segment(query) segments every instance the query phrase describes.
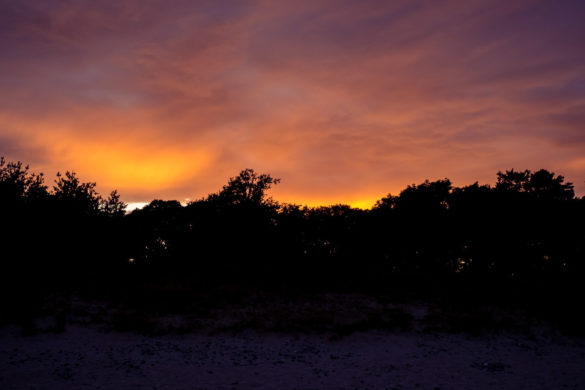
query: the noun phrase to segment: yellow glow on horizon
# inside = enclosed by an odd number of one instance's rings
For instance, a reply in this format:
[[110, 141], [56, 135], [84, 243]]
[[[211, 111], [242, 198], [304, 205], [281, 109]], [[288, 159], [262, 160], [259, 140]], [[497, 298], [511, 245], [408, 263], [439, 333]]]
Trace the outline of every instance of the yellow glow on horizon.
[[372, 197], [356, 199], [347, 201], [339, 200], [340, 201], [321, 199], [317, 200], [305, 199], [300, 200], [289, 197], [283, 197], [282, 199], [275, 197], [274, 199], [283, 203], [298, 204], [296, 205], [305, 206], [309, 208], [327, 207], [335, 205], [347, 205], [353, 208], [365, 210], [370, 209], [375, 205], [376, 201], [382, 198], [382, 196], [378, 197]]
[[142, 148], [131, 144], [111, 145], [90, 143], [76, 147], [67, 157], [77, 163], [83, 174], [89, 176], [102, 185], [120, 189], [145, 190], [149, 191], [167, 188], [180, 183], [195, 175], [208, 165], [211, 159], [211, 154], [207, 151], [199, 150], [191, 152], [175, 149], [166, 149]]
[[363, 209], [363, 210], [370, 209], [374, 206], [378, 198], [374, 199], [367, 199], [357, 200], [349, 203], [349, 204], [352, 208]]

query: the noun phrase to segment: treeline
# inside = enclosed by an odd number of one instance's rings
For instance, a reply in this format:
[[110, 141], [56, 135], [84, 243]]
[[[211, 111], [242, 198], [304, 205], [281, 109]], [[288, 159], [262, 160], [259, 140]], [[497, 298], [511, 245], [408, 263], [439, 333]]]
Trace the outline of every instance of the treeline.
[[585, 269], [585, 230], [584, 225], [585, 201], [575, 197], [572, 184], [546, 170], [498, 172], [496, 186], [474, 184], [461, 188], [453, 187], [448, 179], [409, 186], [398, 195], [384, 197], [370, 210], [354, 209], [345, 205], [311, 208], [274, 202], [265, 192], [277, 181], [268, 175], [257, 175], [253, 170], [245, 170], [229, 181], [220, 192], [184, 206], [175, 201], [155, 200], [142, 209], [134, 211], [125, 217], [131, 260], [136, 266], [181, 274], [202, 275], [260, 283], [315, 285], [340, 287], [383, 286], [391, 278], [401, 280], [439, 280], [453, 276], [481, 280], [531, 282], [563, 277], [582, 277]]
[[354, 209], [346, 205], [311, 208], [290, 204], [281, 204], [268, 197], [268, 190], [280, 180], [247, 169], [231, 179], [220, 191], [186, 205], [176, 201], [154, 200], [143, 208], [127, 213], [116, 191], [105, 199], [96, 192], [94, 183], [82, 183], [73, 172], [59, 175], [49, 188], [42, 174], [31, 173], [21, 162], [11, 163], [1, 159], [0, 164], [0, 200], [3, 288], [22, 294], [54, 289], [103, 288], [145, 280], [162, 279], [209, 286], [220, 284], [235, 284], [255, 287], [334, 290], [346, 291], [367, 290], [435, 292], [463, 288], [486, 297], [510, 293], [547, 296], [563, 294], [582, 297], [581, 288], [585, 271], [585, 199], [575, 197], [573, 185], [548, 170], [498, 172], [495, 186], [474, 184], [457, 188], [447, 179], [411, 185], [397, 195], [388, 195], [369, 210]]

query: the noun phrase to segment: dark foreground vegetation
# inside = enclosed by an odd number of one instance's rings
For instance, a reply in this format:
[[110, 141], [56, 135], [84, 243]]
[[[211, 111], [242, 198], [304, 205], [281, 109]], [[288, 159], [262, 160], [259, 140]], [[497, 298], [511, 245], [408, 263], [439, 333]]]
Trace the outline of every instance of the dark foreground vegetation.
[[[472, 309], [477, 322], [487, 322], [477, 307], [500, 307], [525, 310], [547, 318], [571, 331], [582, 332], [585, 284], [585, 199], [575, 197], [572, 184], [546, 170], [498, 172], [496, 186], [474, 184], [455, 188], [448, 179], [408, 186], [397, 196], [387, 195], [370, 210], [358, 210], [345, 205], [311, 208], [275, 202], [266, 193], [280, 180], [248, 169], [231, 179], [219, 192], [184, 206], [176, 201], [154, 200], [143, 208], [127, 213], [116, 191], [105, 198], [96, 193], [95, 183], [82, 183], [74, 173], [58, 174], [55, 182], [47, 185], [42, 174], [32, 173], [26, 165], [0, 160], [1, 320], [21, 322], [24, 333], [34, 333], [34, 318], [47, 309], [55, 314], [57, 330], [64, 326], [72, 294], [124, 305], [135, 310], [157, 314], [168, 312], [209, 313], [209, 308], [257, 299], [260, 305], [264, 301], [294, 302], [325, 293], [357, 293], [397, 301], [423, 301]], [[398, 318], [399, 329], [409, 321], [397, 313], [371, 313], [370, 320], [379, 325], [382, 317]], [[122, 321], [122, 328], [133, 322], [131, 318]], [[280, 313], [276, 316], [286, 323], [286, 314]], [[49, 297], [61, 297], [51, 306]]]

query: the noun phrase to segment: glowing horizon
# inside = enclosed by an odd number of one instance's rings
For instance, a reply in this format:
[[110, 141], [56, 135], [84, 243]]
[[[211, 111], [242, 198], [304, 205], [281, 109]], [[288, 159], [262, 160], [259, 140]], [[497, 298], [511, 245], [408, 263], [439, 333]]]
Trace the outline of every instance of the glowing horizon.
[[283, 179], [269, 194], [277, 201], [314, 206], [338, 204], [367, 208], [380, 198], [426, 180], [449, 179], [457, 186], [495, 183], [497, 170], [546, 168], [574, 183], [577, 195], [585, 195], [585, 30], [585, 3], [577, 1], [493, 1], [397, 2], [312, 0], [286, 4], [264, 1], [134, 1], [121, 2], [9, 1], [0, 4], [0, 156], [25, 162], [50, 177], [58, 171], [73, 170], [85, 181], [96, 182], [102, 195], [116, 188], [126, 203], [147, 203], [154, 199], [198, 199], [217, 191], [245, 167]]

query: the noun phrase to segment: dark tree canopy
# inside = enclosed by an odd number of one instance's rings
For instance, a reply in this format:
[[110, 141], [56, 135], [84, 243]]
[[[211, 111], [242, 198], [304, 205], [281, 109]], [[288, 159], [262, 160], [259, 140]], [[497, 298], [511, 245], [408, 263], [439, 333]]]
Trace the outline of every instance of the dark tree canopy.
[[97, 183], [89, 182], [81, 182], [75, 173], [67, 171], [64, 176], [57, 172], [57, 178], [53, 187], [53, 193], [56, 200], [60, 202], [66, 207], [81, 213], [85, 213], [91, 215], [97, 214], [99, 212], [102, 199], [95, 189]]
[[29, 171], [29, 166], [25, 166], [20, 162], [6, 162], [5, 157], [0, 157], [0, 196], [3, 201], [21, 199], [32, 199], [47, 196], [47, 187], [44, 183], [44, 178], [43, 174], [36, 174]]
[[240, 172], [238, 176], [230, 178], [229, 182], [223, 188], [217, 195], [217, 199], [232, 204], [254, 204], [259, 205], [272, 203], [272, 199], [267, 196], [267, 191], [274, 185], [279, 183], [280, 179], [274, 178], [268, 174], [258, 174], [252, 169], [246, 169]]
[[520, 171], [516, 171], [513, 169], [504, 173], [500, 171], [497, 174], [497, 180], [496, 189], [501, 191], [512, 192], [526, 192], [526, 186], [530, 178], [531, 174], [529, 170]]
[[427, 180], [419, 185], [411, 185], [401, 192], [396, 201], [396, 207], [400, 209], [415, 209], [413, 208], [423, 209], [426, 211], [443, 209], [447, 206], [447, 202], [452, 186], [450, 180], [445, 179], [431, 182]]
[[107, 215], [117, 217], [123, 216], [126, 210], [127, 204], [120, 200], [120, 196], [117, 191], [118, 190], [113, 190], [110, 194], [107, 199], [103, 200], [100, 205], [100, 210]]
[[108, 198], [104, 199], [97, 191], [95, 182], [81, 182], [76, 173], [67, 171], [64, 176], [57, 172], [57, 178], [53, 187], [52, 193], [56, 201], [60, 203], [62, 207], [80, 214], [91, 215], [103, 214], [113, 216], [121, 216], [125, 213], [126, 204], [120, 200], [120, 197], [116, 190], [112, 191]]
[[514, 171], [513, 169], [502, 173], [501, 171], [497, 173], [497, 180], [496, 189], [502, 191], [506, 192], [527, 193], [543, 199], [556, 200], [568, 200], [574, 198], [574, 188], [573, 184], [569, 182], [565, 183], [563, 176], [559, 175], [555, 177], [555, 174], [544, 169], [533, 172], [529, 170], [521, 171]]

